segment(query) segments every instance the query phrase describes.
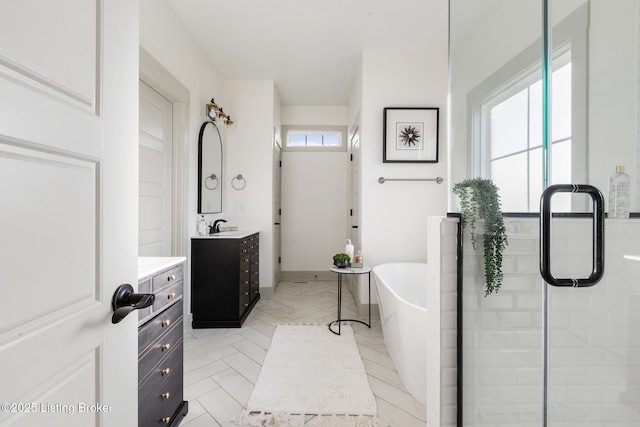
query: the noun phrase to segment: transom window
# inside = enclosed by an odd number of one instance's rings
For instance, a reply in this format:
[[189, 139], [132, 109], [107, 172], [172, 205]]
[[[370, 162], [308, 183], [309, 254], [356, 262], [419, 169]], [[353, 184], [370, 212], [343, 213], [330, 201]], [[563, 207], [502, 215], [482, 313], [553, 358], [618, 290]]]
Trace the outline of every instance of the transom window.
[[342, 147], [342, 133], [337, 131], [289, 131], [287, 135], [287, 147]]
[[346, 126], [332, 125], [282, 125], [282, 132], [284, 139], [283, 151], [316, 151], [320, 152], [339, 151], [347, 151], [346, 136]]

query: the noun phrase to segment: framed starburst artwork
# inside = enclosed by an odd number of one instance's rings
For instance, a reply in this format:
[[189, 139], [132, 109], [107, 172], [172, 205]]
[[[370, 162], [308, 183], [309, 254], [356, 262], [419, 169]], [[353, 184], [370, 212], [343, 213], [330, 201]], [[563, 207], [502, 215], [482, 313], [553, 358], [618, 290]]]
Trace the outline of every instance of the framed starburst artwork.
[[435, 107], [385, 107], [384, 112], [383, 145], [383, 163], [438, 163], [439, 108]]

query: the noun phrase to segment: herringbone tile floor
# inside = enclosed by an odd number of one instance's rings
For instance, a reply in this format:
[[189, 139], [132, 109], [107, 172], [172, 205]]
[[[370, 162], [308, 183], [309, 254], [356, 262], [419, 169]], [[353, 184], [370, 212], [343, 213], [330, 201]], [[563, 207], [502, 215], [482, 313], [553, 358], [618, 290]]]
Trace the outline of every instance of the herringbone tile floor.
[[[337, 318], [337, 281], [315, 281], [311, 282], [281, 282], [272, 298], [261, 298], [241, 328], [229, 329], [192, 329], [188, 324], [185, 331], [184, 370], [185, 399], [189, 401], [189, 413], [182, 423], [182, 427], [202, 427], [233, 426], [232, 419], [238, 415], [246, 405], [258, 376], [277, 324], [294, 323], [326, 324]], [[379, 319], [373, 319], [371, 329], [357, 323], [352, 325], [371, 388], [377, 403], [378, 417], [393, 427], [425, 427], [426, 407], [411, 396], [403, 385], [385, 346]], [[351, 294], [346, 290], [343, 294], [342, 318], [356, 318], [356, 308]]]

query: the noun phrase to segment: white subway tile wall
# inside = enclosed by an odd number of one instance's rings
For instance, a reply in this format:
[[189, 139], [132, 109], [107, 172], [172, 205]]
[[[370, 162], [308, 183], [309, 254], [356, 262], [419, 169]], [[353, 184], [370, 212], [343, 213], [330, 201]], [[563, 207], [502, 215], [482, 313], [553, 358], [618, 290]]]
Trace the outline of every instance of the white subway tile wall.
[[[621, 220], [607, 219], [605, 225], [605, 276], [599, 284], [590, 288], [551, 288], [550, 419], [556, 427], [582, 426], [629, 427], [640, 425], [640, 263], [623, 259], [623, 255], [640, 255], [640, 220]], [[541, 425], [543, 399], [542, 310], [543, 306], [542, 291], [543, 283], [539, 271], [539, 235], [537, 218], [506, 218], [509, 242], [504, 255], [504, 282], [499, 292], [485, 297], [482, 264], [479, 254], [472, 249], [468, 229], [463, 236], [463, 425], [480, 427], [499, 426], [524, 427]], [[591, 220], [586, 218], [554, 218], [552, 230], [552, 272], [555, 277], [587, 277], [591, 271]]]
[[428, 320], [427, 332], [428, 336], [427, 376], [428, 380], [427, 411], [427, 426], [452, 427], [456, 426], [457, 390], [457, 250], [458, 221], [456, 218], [428, 217], [428, 296], [427, 300]]

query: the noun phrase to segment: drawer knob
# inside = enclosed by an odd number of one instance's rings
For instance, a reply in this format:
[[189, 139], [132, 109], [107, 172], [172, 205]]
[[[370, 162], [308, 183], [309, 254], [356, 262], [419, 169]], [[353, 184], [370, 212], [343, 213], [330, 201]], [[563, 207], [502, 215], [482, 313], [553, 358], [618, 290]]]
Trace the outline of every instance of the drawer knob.
[[166, 319], [162, 320], [162, 326], [169, 326], [171, 322], [169, 319]]
[[250, 304], [246, 303], [244, 305], [245, 307], [249, 307], [247, 306]]
[[161, 370], [162, 375], [169, 375], [170, 373], [170, 368], [165, 368]]
[[257, 290], [253, 292], [255, 293], [253, 294], [257, 294], [260, 292]]
[[164, 393], [160, 396], [164, 399], [167, 400], [170, 398], [170, 393], [168, 392]]
[[176, 280], [176, 276], [172, 274], [173, 275], [169, 275], [167, 279], [169, 281]]
[[169, 350], [171, 346], [171, 345], [167, 343], [168, 344], [163, 344], [161, 347], [161, 351]]
[[177, 294], [174, 292], [169, 294], [168, 295], [168, 299], [172, 299], [176, 297]]
[[249, 284], [249, 281], [245, 281], [244, 284]]
[[249, 270], [248, 269], [243, 271], [246, 273], [249, 273]]
[[243, 296], [244, 295], [249, 295], [249, 292], [244, 292]]
[[169, 417], [164, 417], [163, 419], [162, 417], [162, 422], [166, 424], [170, 424], [171, 420], [171, 418]]

